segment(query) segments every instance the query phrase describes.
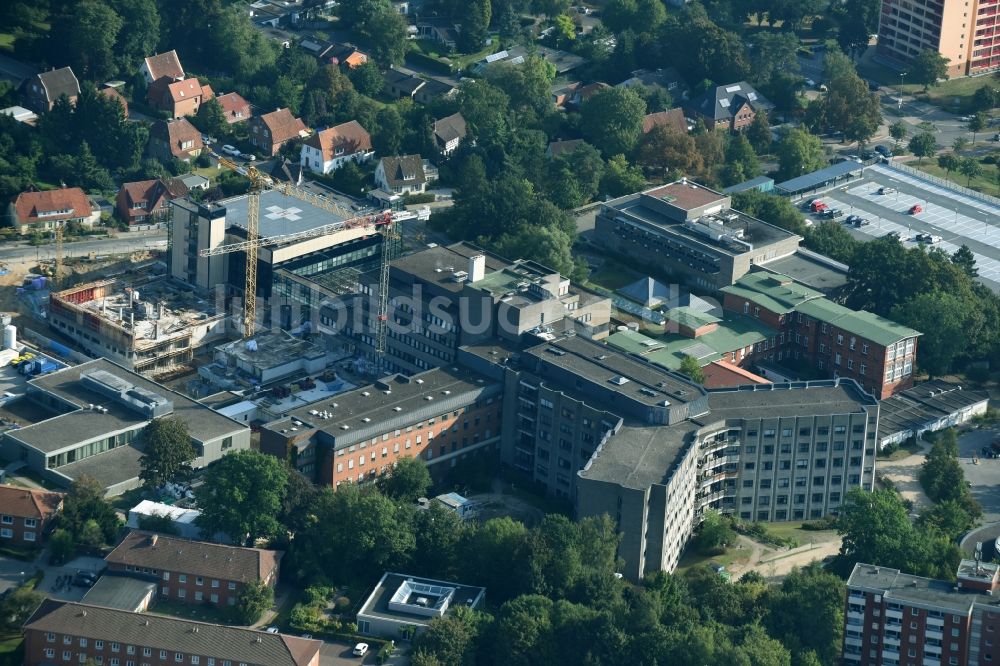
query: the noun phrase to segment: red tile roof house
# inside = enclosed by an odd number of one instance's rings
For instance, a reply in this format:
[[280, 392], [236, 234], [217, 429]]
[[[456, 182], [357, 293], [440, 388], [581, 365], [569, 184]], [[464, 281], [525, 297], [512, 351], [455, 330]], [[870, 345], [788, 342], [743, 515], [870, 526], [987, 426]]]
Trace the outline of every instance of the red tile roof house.
[[114, 87], [106, 86], [99, 89], [98, 93], [108, 98], [117, 101], [122, 106], [125, 118], [128, 119], [129, 110], [128, 103], [124, 96], [116, 89]]
[[0, 545], [9, 546], [29, 547], [40, 546], [51, 527], [53, 517], [63, 506], [64, 494], [30, 489], [8, 485], [0, 485]]
[[55, 190], [22, 192], [9, 207], [9, 214], [14, 226], [22, 234], [29, 234], [38, 231], [54, 230], [58, 226], [63, 226], [73, 220], [89, 227], [100, 220], [100, 210], [95, 212], [86, 194], [79, 188], [61, 188]]
[[199, 155], [204, 147], [200, 132], [185, 118], [165, 121], [161, 120], [155, 122], [150, 128], [147, 150], [150, 156], [164, 161], [168, 161], [175, 158], [187, 161]]
[[649, 133], [654, 128], [660, 126], [665, 126], [669, 127], [678, 134], [686, 134], [689, 132], [688, 123], [681, 108], [675, 108], [664, 111], [648, 114], [643, 118], [643, 134]]
[[252, 115], [250, 103], [237, 93], [233, 92], [217, 96], [215, 100], [219, 103], [228, 124], [233, 124], [249, 120]]
[[300, 164], [314, 172], [325, 174], [332, 172], [349, 161], [360, 163], [369, 160], [374, 154], [370, 134], [356, 121], [350, 121], [314, 134], [303, 143], [300, 155]]
[[24, 665], [29, 666], [56, 664], [77, 664], [90, 663], [122, 665], [163, 666], [180, 664], [210, 666], [319, 666], [322, 642], [283, 634], [273, 634], [248, 628], [219, 625], [153, 614], [139, 613], [87, 604], [46, 599], [24, 625]]
[[168, 182], [160, 179], [154, 179], [123, 184], [116, 197], [116, 212], [118, 219], [130, 226], [138, 224], [155, 224], [169, 218], [171, 211], [170, 201], [187, 193], [187, 187], [177, 179], [172, 179]]
[[159, 597], [183, 603], [234, 606], [245, 584], [260, 582], [272, 587], [276, 584], [283, 552], [195, 541], [137, 530], [130, 532], [120, 544], [105, 558], [109, 571], [157, 579]]
[[202, 103], [215, 97], [210, 85], [203, 85], [195, 78], [175, 80], [164, 77], [152, 82], [147, 91], [147, 103], [151, 106], [168, 112], [172, 118], [179, 118], [190, 115], [195, 115]]
[[166, 77], [172, 80], [185, 79], [184, 71], [175, 50], [170, 51], [145, 58], [140, 70], [147, 84], [148, 85], [159, 79]]
[[272, 156], [276, 155], [284, 143], [297, 138], [304, 138], [308, 132], [303, 120], [295, 118], [288, 108], [282, 108], [260, 116], [254, 116], [249, 122], [250, 135], [248, 141], [267, 156]]
[[79, 82], [70, 67], [65, 67], [39, 73], [25, 80], [23, 84], [24, 106], [37, 113], [44, 113], [51, 109], [60, 96], [65, 95], [69, 100], [71, 104], [75, 104], [80, 91]]

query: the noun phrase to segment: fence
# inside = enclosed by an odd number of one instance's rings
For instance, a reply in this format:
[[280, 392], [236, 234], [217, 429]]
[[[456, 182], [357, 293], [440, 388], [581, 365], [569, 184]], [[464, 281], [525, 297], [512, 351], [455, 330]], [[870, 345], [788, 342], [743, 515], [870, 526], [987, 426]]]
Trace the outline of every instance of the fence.
[[933, 175], [901, 163], [892, 163], [888, 165], [890, 169], [894, 169], [931, 183], [993, 205], [1000, 206], [1000, 198], [990, 195], [965, 187], [959, 185], [951, 181]]

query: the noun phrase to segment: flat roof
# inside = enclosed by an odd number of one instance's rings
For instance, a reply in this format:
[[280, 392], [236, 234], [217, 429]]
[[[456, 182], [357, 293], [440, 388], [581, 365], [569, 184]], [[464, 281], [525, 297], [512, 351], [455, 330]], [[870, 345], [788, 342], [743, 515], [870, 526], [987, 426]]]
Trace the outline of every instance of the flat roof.
[[264, 370], [283, 366], [300, 359], [317, 359], [326, 355], [326, 350], [320, 345], [305, 339], [296, 337], [286, 331], [277, 328], [257, 332], [253, 338], [253, 349], [248, 348], [248, 340], [238, 340], [215, 345], [216, 352], [232, 357], [253, 368]]
[[709, 188], [692, 183], [678, 181], [643, 192], [645, 195], [659, 199], [685, 210], [690, 210], [725, 201], [728, 197]]
[[709, 414], [694, 419], [707, 423], [723, 419], [754, 419], [763, 417], [773, 418], [809, 415], [823, 416], [864, 412], [866, 407], [873, 408], [878, 405], [878, 401], [859, 387], [852, 379], [833, 379], [804, 382], [761, 384], [713, 389], [707, 389], [710, 409]]
[[[290, 411], [287, 417], [262, 426], [273, 431], [283, 432], [292, 428], [312, 427], [325, 432], [335, 438], [355, 439], [373, 428], [387, 429], [387, 424], [400, 419], [421, 420], [441, 413], [442, 404], [471, 393], [499, 393], [501, 387], [495, 382], [463, 367], [443, 367], [429, 370], [409, 377], [399, 374], [384, 378], [373, 384], [332, 396], [329, 401], [325, 400]], [[295, 426], [296, 420], [304, 425]]]
[[849, 267], [833, 260], [800, 247], [796, 253], [765, 263], [763, 269], [788, 276], [809, 287], [824, 292], [828, 295], [841, 289], [847, 284], [847, 275]]
[[758, 176], [758, 177], [733, 185], [723, 189], [722, 192], [726, 194], [731, 194], [755, 189], [762, 185], [768, 184], [769, 183], [773, 185], [774, 181], [773, 179], [767, 176]]
[[536, 358], [544, 364], [560, 367], [580, 377], [648, 406], [659, 406], [668, 398], [672, 404], [691, 402], [703, 396], [703, 388], [678, 375], [672, 374], [645, 361], [625, 354], [609, 346], [593, 342], [578, 336], [568, 336], [529, 348], [523, 353]]
[[776, 272], [755, 271], [742, 276], [735, 284], [723, 287], [720, 291], [750, 300], [773, 312], [783, 314], [795, 311], [803, 302], [822, 297], [822, 293], [797, 282], [790, 277]]
[[81, 603], [127, 611], [136, 611], [148, 597], [155, 596], [157, 583], [124, 576], [106, 575], [100, 577], [93, 587], [88, 590], [81, 599]]
[[134, 445], [120, 447], [50, 470], [73, 480], [86, 476], [94, 478], [106, 488], [127, 481], [138, 478], [141, 468], [142, 449]]
[[[268, 237], [301, 232], [342, 221], [346, 218], [297, 198], [286, 195], [277, 190], [266, 190], [260, 194], [259, 213], [259, 236]], [[218, 205], [225, 207], [226, 227], [236, 226], [246, 230], [248, 209], [248, 195], [217, 201]]]
[[879, 441], [896, 433], [922, 429], [972, 406], [989, 400], [989, 395], [984, 392], [965, 388], [960, 385], [940, 380], [932, 380], [918, 384], [880, 402]]
[[387, 572], [383, 576], [365, 602], [357, 615], [381, 618], [397, 622], [416, 625], [426, 625], [437, 616], [411, 613], [389, 607], [389, 603], [404, 584], [408, 584], [432, 588], [445, 588], [451, 591], [451, 599], [445, 614], [459, 606], [478, 607], [482, 602], [486, 593], [486, 588], [482, 587], [419, 577], [397, 573]]
[[[82, 373], [98, 370], [105, 370], [139, 388], [165, 396], [173, 402], [173, 415], [187, 423], [192, 436], [203, 442], [244, 430], [246, 427], [183, 395], [103, 358], [59, 370], [31, 380], [28, 385], [57, 396], [75, 405], [80, 410], [42, 421], [11, 432], [12, 436], [43, 451], [48, 452], [68, 447], [88, 437], [129, 427], [151, 419], [119, 405], [105, 396], [89, 388], [80, 379]], [[87, 410], [89, 404], [105, 406], [108, 410], [107, 414]]]
[[848, 587], [877, 591], [883, 595], [885, 600], [917, 604], [936, 607], [968, 614], [974, 604], [986, 604], [994, 606], [1000, 603], [1000, 599], [980, 591], [965, 589], [955, 591], [953, 583], [903, 573], [897, 569], [858, 563], [854, 568], [847, 582]]
[[812, 190], [857, 171], [859, 176], [863, 170], [863, 165], [851, 160], [847, 160], [813, 172], [776, 184], [775, 188], [791, 194]]
[[580, 478], [615, 483], [631, 489], [644, 490], [655, 484], [666, 484], [698, 426], [689, 420], [670, 426], [623, 425], [600, 446], [578, 475]]
[[468, 271], [469, 258], [481, 254], [486, 257], [486, 273], [498, 271], [510, 266], [511, 262], [489, 253], [470, 243], [460, 242], [447, 246], [434, 246], [392, 261], [392, 271], [411, 275], [426, 283], [437, 285], [449, 291], [457, 293], [462, 291], [466, 283], [464, 280], [456, 282], [453, 278], [453, 272]]

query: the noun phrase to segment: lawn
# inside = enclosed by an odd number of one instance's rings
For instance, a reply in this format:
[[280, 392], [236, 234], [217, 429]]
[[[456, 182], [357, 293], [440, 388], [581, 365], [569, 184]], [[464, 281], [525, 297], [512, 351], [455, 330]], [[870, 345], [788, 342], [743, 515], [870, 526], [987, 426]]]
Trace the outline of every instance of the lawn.
[[836, 539], [836, 530], [808, 530], [802, 529], [802, 521], [798, 522], [781, 522], [767, 523], [766, 526], [768, 532], [776, 536], [796, 541], [800, 545], [804, 545], [810, 543], [824, 543]]
[[466, 68], [470, 64], [482, 59], [491, 54], [497, 52], [500, 48], [499, 42], [494, 39], [494, 43], [475, 53], [469, 54], [450, 53], [443, 46], [431, 40], [422, 39], [409, 41], [409, 45], [412, 51], [453, 64], [455, 71]]
[[902, 445], [895, 451], [887, 455], [879, 454], [877, 459], [887, 461], [894, 461], [903, 459], [915, 454], [921, 453], [923, 449], [919, 442], [913, 442], [911, 443]]
[[984, 172], [982, 176], [975, 178], [969, 183], [967, 178], [961, 174], [953, 171], [950, 175], [943, 169], [937, 165], [936, 161], [925, 160], [923, 164], [919, 164], [915, 161], [911, 161], [906, 164], [935, 176], [949, 180], [961, 186], [966, 187], [995, 196], [1000, 195], [1000, 185], [998, 185], [998, 177], [1000, 173], [995, 165], [983, 164]]
[[590, 276], [588, 282], [594, 285], [613, 291], [617, 290], [630, 284], [639, 279], [641, 275], [613, 261], [607, 261], [602, 266]]
[[678, 563], [676, 574], [682, 574], [689, 570], [699, 566], [711, 564], [719, 564], [729, 569], [735, 563], [744, 563], [748, 561], [751, 553], [746, 549], [728, 548], [722, 555], [709, 556], [701, 555], [693, 548], [687, 548]]
[[0, 634], [0, 666], [20, 666], [23, 661], [23, 638], [22, 633], [18, 632], [13, 634]]
[[210, 623], [226, 625], [234, 625], [227, 608], [220, 608], [207, 604], [190, 604], [158, 599], [150, 611], [151, 613]]
[[12, 33], [0, 33], [0, 50], [5, 51], [9, 53], [13, 53], [15, 39], [15, 35]]
[[[978, 77], [962, 77], [944, 81], [933, 87], [925, 94], [922, 85], [904, 82], [903, 89], [906, 94], [914, 95], [940, 107], [957, 112], [966, 111], [973, 96], [978, 89], [987, 86], [998, 86], [998, 81], [992, 76], [980, 76]], [[862, 77], [877, 81], [889, 87], [894, 91], [898, 91], [900, 86], [900, 72], [881, 64], [865, 59], [857, 63], [858, 72]]]

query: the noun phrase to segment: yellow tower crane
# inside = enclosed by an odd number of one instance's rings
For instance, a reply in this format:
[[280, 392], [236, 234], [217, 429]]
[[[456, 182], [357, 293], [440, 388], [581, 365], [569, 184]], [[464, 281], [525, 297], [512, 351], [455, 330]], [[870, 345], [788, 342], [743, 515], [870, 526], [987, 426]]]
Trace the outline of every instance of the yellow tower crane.
[[[239, 251], [246, 252], [246, 277], [244, 301], [244, 339], [252, 338], [255, 328], [255, 300], [257, 277], [257, 257], [259, 248], [289, 242], [324, 236], [348, 229], [370, 226], [372, 233], [382, 234], [379, 289], [379, 305], [375, 320], [375, 352], [380, 362], [386, 348], [386, 339], [388, 300], [388, 283], [390, 256], [389, 247], [391, 239], [395, 237], [393, 213], [388, 210], [358, 217], [339, 204], [288, 183], [276, 182], [253, 166], [243, 167], [220, 155], [214, 155], [220, 164], [247, 177], [251, 184], [248, 203], [247, 240], [198, 251], [200, 256], [213, 256]], [[288, 196], [294, 197], [333, 214], [342, 219], [336, 222], [300, 232], [263, 237], [259, 233], [259, 204], [261, 192], [274, 189]]]

